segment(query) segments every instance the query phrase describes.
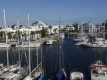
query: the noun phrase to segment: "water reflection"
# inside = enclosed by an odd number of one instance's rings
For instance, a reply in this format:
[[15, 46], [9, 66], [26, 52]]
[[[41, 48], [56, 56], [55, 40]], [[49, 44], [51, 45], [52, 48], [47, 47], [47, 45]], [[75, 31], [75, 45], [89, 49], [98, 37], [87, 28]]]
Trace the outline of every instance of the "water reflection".
[[[69, 77], [70, 71], [75, 68], [78, 68], [82, 70], [86, 76], [86, 80], [88, 80], [87, 77], [89, 75], [88, 73], [89, 69], [89, 65], [96, 60], [100, 59], [104, 62], [102, 63], [106, 63], [106, 61], [107, 49], [105, 48], [84, 48], [77, 46], [75, 46], [73, 42], [71, 37], [67, 38], [66, 38], [61, 41], [62, 45], [63, 45], [64, 61], [64, 65], [63, 65], [65, 68], [66, 72], [68, 76], [69, 79]], [[61, 42], [56, 42], [58, 43], [54, 43], [51, 45], [42, 45], [43, 61], [43, 67], [45, 70], [45, 74], [49, 77], [47, 78], [51, 78], [58, 69], [59, 67], [59, 43]], [[9, 48], [9, 60], [10, 64], [14, 64], [18, 62], [16, 61], [19, 61], [19, 54], [20, 52], [21, 60], [21, 65], [24, 66], [28, 65], [28, 52], [29, 54], [28, 48], [14, 48], [16, 49], [11, 48], [10, 50]], [[37, 66], [37, 53], [40, 54], [41, 52], [41, 47], [39, 48], [31, 48], [31, 63], [32, 69]], [[6, 49], [4, 49], [0, 48], [0, 60], [1, 64], [2, 62], [6, 65], [7, 62], [6, 57]], [[40, 56], [42, 55], [39, 55], [39, 63], [40, 61]]]

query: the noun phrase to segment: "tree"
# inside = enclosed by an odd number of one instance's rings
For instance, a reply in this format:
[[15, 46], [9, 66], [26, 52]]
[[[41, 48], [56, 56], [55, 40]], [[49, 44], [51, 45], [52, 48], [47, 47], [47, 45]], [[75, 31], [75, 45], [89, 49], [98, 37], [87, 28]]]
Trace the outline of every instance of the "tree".
[[1, 27], [0, 27], [1, 30], [3, 28]]
[[12, 25], [11, 28], [14, 29], [14, 25]]
[[8, 32], [7, 35], [11, 42], [12, 35], [11, 32]]
[[53, 30], [56, 35], [56, 30], [58, 30], [56, 28]]
[[37, 40], [39, 37], [38, 36], [40, 35], [40, 31], [36, 31], [37, 36]]
[[103, 21], [102, 26], [105, 26], [105, 23]]
[[20, 29], [24, 26], [22, 25], [18, 26], [20, 27]]
[[20, 39], [20, 38], [22, 34], [22, 32], [18, 30], [19, 31], [16, 31], [17, 38]]
[[43, 27], [41, 31], [40, 30], [41, 34], [41, 38], [47, 37], [46, 36], [46, 34], [47, 30]]
[[50, 33], [51, 35], [51, 31], [52, 27], [53, 26], [49, 25]]
[[0, 37], [4, 38], [3, 37], [4, 35], [6, 33], [2, 31], [0, 33]]
[[22, 36], [26, 39], [27, 38], [27, 34], [25, 33], [23, 33]]
[[32, 37], [31, 39], [34, 40], [34, 37], [35, 31], [31, 31], [31, 33], [30, 33]]
[[78, 22], [75, 23], [75, 21], [73, 25], [75, 29], [75, 32], [78, 32]]

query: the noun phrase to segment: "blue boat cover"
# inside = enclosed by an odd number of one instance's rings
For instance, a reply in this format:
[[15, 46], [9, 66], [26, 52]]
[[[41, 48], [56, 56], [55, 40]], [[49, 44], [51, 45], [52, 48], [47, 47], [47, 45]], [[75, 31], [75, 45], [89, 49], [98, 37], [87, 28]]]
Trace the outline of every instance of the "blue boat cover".
[[65, 76], [63, 70], [61, 69], [59, 69], [56, 75], [58, 79], [59, 80], [65, 80]]
[[41, 80], [48, 80], [44, 74], [41, 74], [40, 78], [38, 79]]

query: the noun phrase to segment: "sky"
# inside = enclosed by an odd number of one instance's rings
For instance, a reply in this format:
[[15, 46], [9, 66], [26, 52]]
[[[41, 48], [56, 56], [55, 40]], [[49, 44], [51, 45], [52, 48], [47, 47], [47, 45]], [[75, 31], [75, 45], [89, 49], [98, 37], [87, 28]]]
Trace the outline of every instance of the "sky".
[[73, 24], [71, 23], [77, 22], [81, 24], [91, 21], [90, 22], [94, 24], [99, 24], [105, 21], [106, 21], [107, 17], [107, 0], [0, 0], [0, 25], [4, 25], [3, 18], [3, 9], [5, 9], [6, 13], [6, 17], [7, 25], [17, 24], [16, 23], [16, 16], [18, 16], [19, 24], [22, 25], [27, 25], [27, 14], [29, 11], [30, 15], [30, 24], [31, 24], [37, 21], [41, 21], [50, 25], [59, 24], [59, 10], [61, 10], [61, 24], [68, 25]]

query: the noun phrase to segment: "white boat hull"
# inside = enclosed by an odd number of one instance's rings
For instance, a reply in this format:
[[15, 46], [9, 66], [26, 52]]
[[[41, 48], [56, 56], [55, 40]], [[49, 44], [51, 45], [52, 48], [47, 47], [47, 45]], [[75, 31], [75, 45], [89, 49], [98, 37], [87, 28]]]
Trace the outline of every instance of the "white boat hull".
[[24, 80], [32, 80], [36, 79], [40, 76], [43, 71], [42, 72], [42, 68], [36, 67], [35, 69], [24, 78]]
[[81, 46], [85, 47], [94, 48], [107, 47], [107, 45], [101, 45], [89, 43], [85, 44], [81, 44]]
[[16, 45], [16, 48], [26, 48], [31, 47], [32, 48], [36, 47], [40, 47], [40, 43], [38, 43], [34, 44], [26, 45], [28, 44], [23, 45], [25, 44], [20, 45]]
[[9, 44], [1, 43], [0, 44], [0, 48], [4, 48], [9, 47], [11, 46]]
[[53, 40], [49, 40], [46, 42], [47, 45], [51, 45], [53, 42]]
[[70, 75], [70, 80], [84, 80], [84, 77], [83, 73], [79, 72], [72, 72]]

